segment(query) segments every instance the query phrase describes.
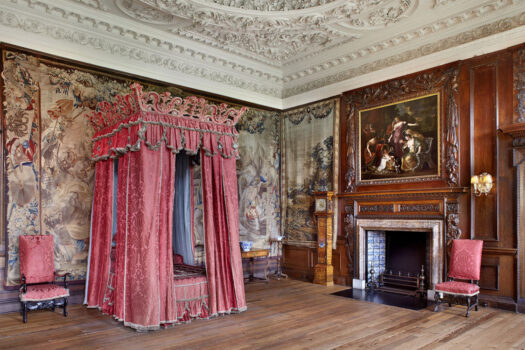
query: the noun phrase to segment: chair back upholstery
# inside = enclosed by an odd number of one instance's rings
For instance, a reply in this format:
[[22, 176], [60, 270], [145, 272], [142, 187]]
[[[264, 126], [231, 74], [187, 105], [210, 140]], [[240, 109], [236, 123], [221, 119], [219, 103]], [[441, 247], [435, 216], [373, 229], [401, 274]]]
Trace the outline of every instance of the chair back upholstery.
[[450, 264], [449, 267], [448, 277], [469, 280], [479, 280], [480, 278], [481, 261], [483, 242], [482, 240], [477, 240], [460, 239], [456, 240], [453, 240]]
[[55, 273], [54, 262], [54, 241], [52, 235], [20, 235], [19, 241], [20, 274], [26, 276], [26, 283], [32, 283], [51, 282], [55, 280], [54, 271]]

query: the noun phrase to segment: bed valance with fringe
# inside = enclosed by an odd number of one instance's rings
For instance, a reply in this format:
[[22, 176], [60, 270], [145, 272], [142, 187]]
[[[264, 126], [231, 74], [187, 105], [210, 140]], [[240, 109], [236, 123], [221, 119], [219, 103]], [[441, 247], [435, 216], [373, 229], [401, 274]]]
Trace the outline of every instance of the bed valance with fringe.
[[131, 85], [132, 93], [124, 96], [116, 95], [116, 101], [112, 103], [105, 101], [98, 104], [96, 111], [90, 115], [90, 121], [95, 131], [92, 158], [95, 161], [118, 157], [130, 151], [138, 151], [143, 144], [151, 150], [157, 150], [163, 145], [175, 154], [184, 149], [188, 154], [196, 154], [201, 148], [208, 157], [219, 153], [224, 158], [238, 157], [238, 133], [235, 129], [235, 125], [247, 108], [243, 106], [239, 109], [229, 107], [224, 103], [219, 105], [211, 104], [205, 99], [201, 97], [192, 96], [184, 98], [171, 96], [169, 92], [161, 94], [154, 92], [143, 92], [140, 84], [135, 83]]

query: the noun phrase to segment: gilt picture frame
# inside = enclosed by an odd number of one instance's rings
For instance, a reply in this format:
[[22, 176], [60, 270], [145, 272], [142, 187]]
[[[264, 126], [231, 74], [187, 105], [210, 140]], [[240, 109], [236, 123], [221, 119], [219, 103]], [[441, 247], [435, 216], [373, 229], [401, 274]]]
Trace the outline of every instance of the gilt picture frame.
[[390, 103], [359, 110], [357, 134], [358, 145], [358, 166], [357, 183], [363, 185], [426, 181], [439, 179], [441, 175], [441, 99], [440, 92], [437, 91], [423, 95]]

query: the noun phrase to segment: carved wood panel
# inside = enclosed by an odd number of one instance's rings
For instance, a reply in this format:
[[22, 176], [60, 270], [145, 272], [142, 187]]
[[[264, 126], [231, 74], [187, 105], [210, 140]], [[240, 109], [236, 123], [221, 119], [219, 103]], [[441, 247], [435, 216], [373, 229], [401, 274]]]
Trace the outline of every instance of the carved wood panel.
[[354, 256], [355, 229], [355, 225], [354, 206], [353, 201], [346, 201], [343, 206], [343, 226], [344, 234], [346, 249], [346, 255], [348, 263], [347, 267], [349, 274], [352, 279], [355, 273], [354, 268]]
[[422, 217], [429, 216], [427, 217], [441, 216], [444, 214], [443, 201], [439, 199], [430, 199], [408, 200], [403, 201], [393, 199], [395, 200], [381, 201], [383, 200], [375, 201], [360, 201], [358, 204], [358, 216], [380, 216], [389, 215], [397, 217]]

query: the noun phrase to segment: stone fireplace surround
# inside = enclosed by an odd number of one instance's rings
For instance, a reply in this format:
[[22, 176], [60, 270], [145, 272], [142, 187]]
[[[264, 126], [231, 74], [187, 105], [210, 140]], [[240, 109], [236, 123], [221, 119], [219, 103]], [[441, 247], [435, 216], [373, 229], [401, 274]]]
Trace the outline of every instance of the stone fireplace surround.
[[356, 249], [358, 265], [358, 277], [353, 279], [353, 288], [360, 289], [364, 289], [366, 285], [366, 272], [367, 263], [366, 259], [367, 243], [367, 231], [371, 230], [378, 231], [400, 231], [429, 232], [430, 246], [430, 271], [428, 271], [428, 299], [433, 298], [433, 289], [436, 284], [442, 282], [442, 278], [444, 269], [444, 228], [443, 220], [423, 219], [376, 219], [356, 219]]

